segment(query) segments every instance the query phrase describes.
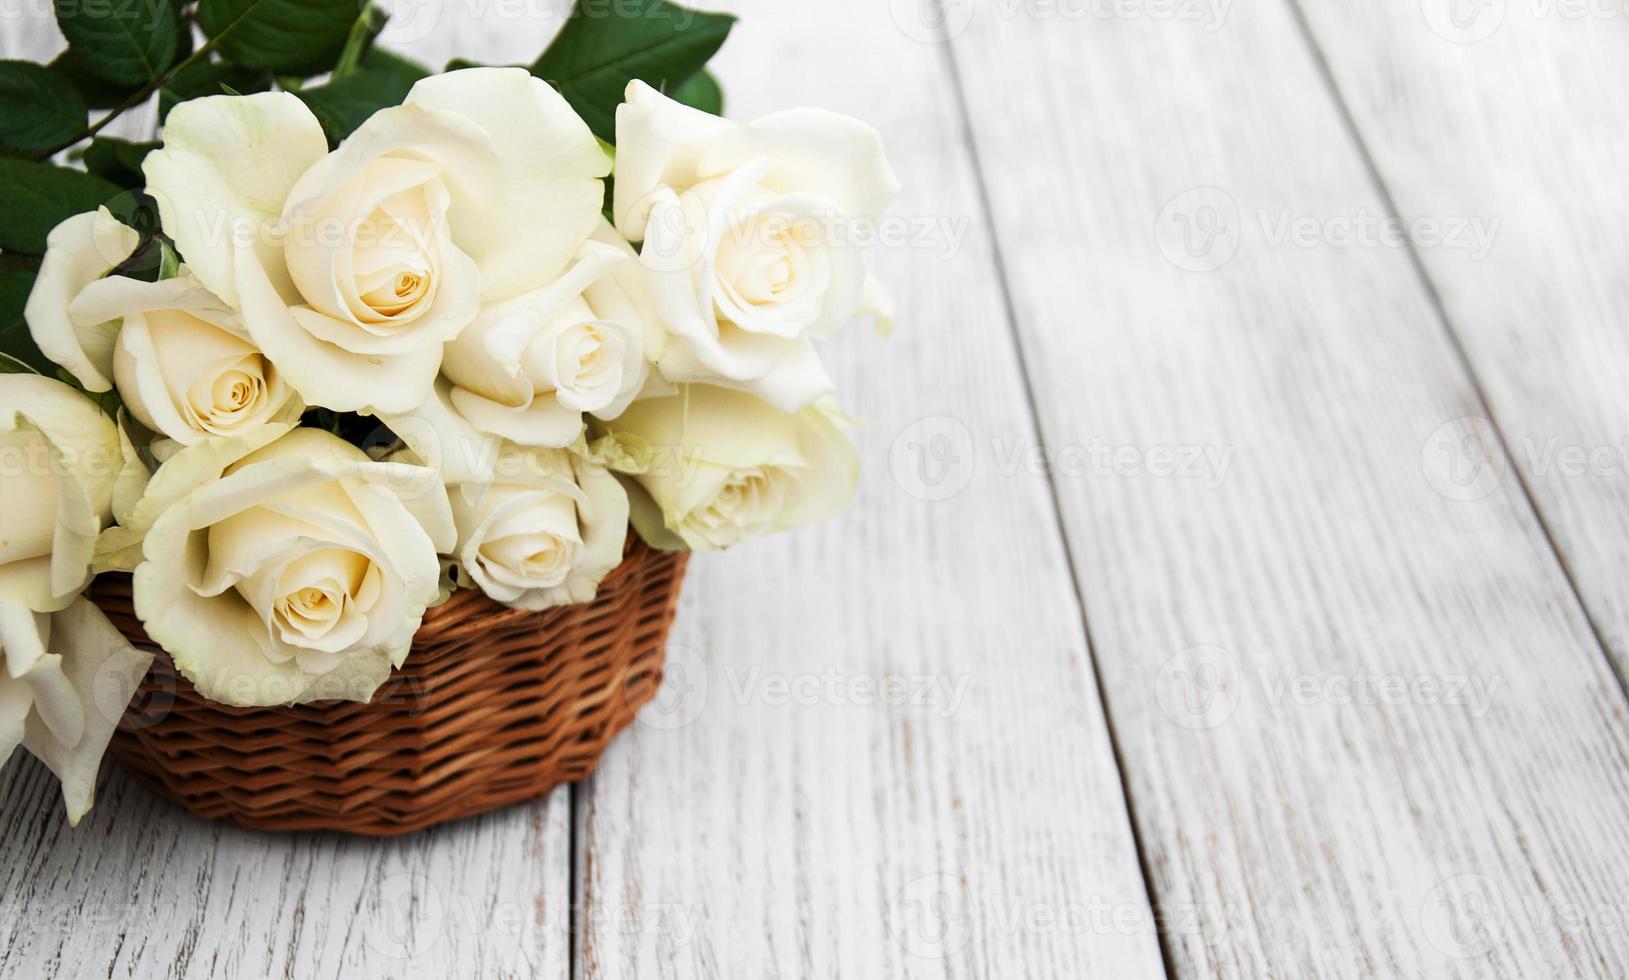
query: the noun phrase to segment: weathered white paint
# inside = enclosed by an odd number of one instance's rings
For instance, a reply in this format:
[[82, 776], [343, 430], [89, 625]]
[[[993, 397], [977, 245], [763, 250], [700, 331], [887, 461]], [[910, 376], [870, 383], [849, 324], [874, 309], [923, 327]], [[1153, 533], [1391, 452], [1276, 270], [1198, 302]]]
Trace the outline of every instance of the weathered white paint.
[[[674, 639], [679, 663], [661, 711], [614, 747], [584, 792], [578, 823], [586, 922], [578, 964], [584, 977], [1149, 977], [1164, 971], [1045, 481], [1004, 477], [985, 456], [988, 440], [1025, 438], [1032, 429], [960, 118], [942, 52], [898, 33], [885, 3], [829, 0], [814, 6], [748, 7], [719, 61], [732, 116], [745, 119], [793, 105], [814, 105], [861, 117], [879, 128], [906, 187], [893, 213], [908, 245], [878, 248], [873, 261], [901, 309], [898, 333], [887, 342], [856, 330], [829, 346], [844, 408], [866, 421], [857, 434], [864, 472], [856, 509], [835, 523], [694, 561]], [[908, 686], [904, 704], [854, 704], [850, 685], [883, 685], [893, 676]], [[618, 915], [630, 909], [641, 916], [632, 929]]]
[[[1488, 5], [1463, 21], [1425, 21], [1408, 5], [1383, 5], [1364, 13], [1342, 4], [1307, 4], [1308, 19], [1376, 166], [1406, 222], [1419, 229], [1482, 228], [1482, 234], [1423, 241], [1417, 251], [1488, 398], [1517, 470], [1533, 496], [1622, 675], [1629, 675], [1629, 399], [1624, 396], [1629, 370], [1629, 230], [1629, 186], [1615, 173], [1629, 156], [1629, 10], [1620, 4], [1516, 3]], [[1475, 487], [1516, 476], [1495, 467]]]
[[[1172, 962], [1181, 976], [1623, 976], [1629, 956], [1623, 899], [1629, 884], [1624, 698], [1520, 486], [1508, 480], [1472, 501], [1446, 476], [1440, 426], [1483, 409], [1405, 252], [1344, 238], [1383, 207], [1288, 5], [1237, 3], [1218, 21], [1108, 15], [1071, 18], [1027, 5], [978, 5], [953, 45], [1045, 435], [1052, 447], [1129, 447], [1118, 465], [1054, 475], [1154, 891], [1162, 905], [1199, 909], [1203, 933], [1171, 935]], [[1232, 452], [1226, 473], [1149, 475], [1167, 448]], [[1525, 63], [1512, 59], [1455, 77], [1454, 85], [1514, 89]], [[1403, 686], [1400, 703], [1344, 704], [1352, 677]], [[1458, 185], [1468, 193], [1497, 179], [1502, 160], [1526, 153], [1483, 143], [1483, 177]], [[1381, 33], [1331, 31], [1330, 47], [1387, 48]], [[1374, 84], [1405, 101], [1414, 84], [1399, 71]], [[1416, 686], [1465, 680], [1458, 705]], [[1453, 59], [1454, 53], [1392, 46], [1386, 56]], [[1446, 113], [1433, 119], [1446, 142], [1464, 121]], [[1562, 386], [1576, 364], [1535, 379]], [[1511, 143], [1544, 137], [1517, 127], [1504, 135]], [[1373, 11], [1341, 14], [1353, 26]]]

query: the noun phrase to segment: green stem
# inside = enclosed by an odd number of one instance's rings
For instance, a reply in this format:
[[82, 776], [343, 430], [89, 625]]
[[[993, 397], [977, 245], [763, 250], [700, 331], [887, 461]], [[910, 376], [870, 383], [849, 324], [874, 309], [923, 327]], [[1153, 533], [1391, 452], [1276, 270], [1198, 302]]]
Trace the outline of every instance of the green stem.
[[371, 47], [374, 40], [384, 27], [389, 15], [376, 7], [369, 0], [364, 5], [348, 34], [340, 55], [331, 74], [332, 79], [342, 78], [357, 70], [362, 59]]

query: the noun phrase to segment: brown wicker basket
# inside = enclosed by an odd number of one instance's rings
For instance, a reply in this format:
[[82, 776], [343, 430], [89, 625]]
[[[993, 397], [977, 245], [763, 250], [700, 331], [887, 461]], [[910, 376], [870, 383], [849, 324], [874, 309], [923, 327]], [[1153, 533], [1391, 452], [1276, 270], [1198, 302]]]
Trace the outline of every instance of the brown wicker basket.
[[[665, 639], [674, 614], [687, 555], [655, 551], [631, 537], [622, 564], [605, 579], [593, 602], [534, 614], [497, 605], [476, 590], [462, 590], [427, 615], [405, 663], [368, 703], [333, 701], [286, 707], [243, 709], [206, 701], [160, 652], [114, 738], [109, 755], [154, 791], [202, 817], [260, 830], [336, 830], [369, 835], [400, 834], [534, 798], [591, 772], [604, 749], [654, 694], [660, 681]], [[132, 608], [129, 576], [104, 576], [91, 595], [132, 642], [148, 642]]]

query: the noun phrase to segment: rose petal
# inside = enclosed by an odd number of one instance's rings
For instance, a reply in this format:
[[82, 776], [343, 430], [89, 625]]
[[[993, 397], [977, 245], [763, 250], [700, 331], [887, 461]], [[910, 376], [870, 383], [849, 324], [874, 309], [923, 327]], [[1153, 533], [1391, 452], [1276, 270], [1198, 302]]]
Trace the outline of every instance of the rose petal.
[[328, 153], [323, 129], [306, 105], [294, 95], [280, 92], [238, 96], [213, 96], [182, 102], [169, 113], [162, 131], [163, 147], [147, 155], [142, 165], [147, 190], [158, 202], [163, 227], [203, 285], [233, 307], [239, 305], [239, 272], [233, 268], [253, 254], [281, 288], [288, 285], [282, 270], [280, 243], [267, 230], [281, 215], [286, 199], [303, 173]]
[[578, 243], [595, 229], [605, 195], [601, 179], [610, 171], [610, 162], [588, 128], [559, 93], [521, 68], [473, 68], [431, 76], [414, 84], [405, 104], [455, 113], [469, 119], [488, 134], [504, 169], [498, 199], [485, 203], [455, 198], [450, 213], [456, 243], [474, 259], [481, 271], [482, 299], [489, 302], [511, 297], [549, 281], [559, 274]]
[[101, 392], [111, 388], [113, 344], [119, 325], [111, 316], [96, 316], [94, 311], [84, 311], [76, 318], [71, 311], [76, 296], [130, 256], [141, 242], [139, 233], [117, 221], [105, 207], [62, 220], [47, 236], [47, 250], [23, 311], [35, 343], [45, 355], [65, 369], [90, 391]]
[[136, 650], [90, 601], [82, 598], [52, 617], [52, 643], [62, 654], [65, 676], [78, 698], [78, 713], [84, 721], [76, 739], [62, 740], [39, 713], [29, 715], [23, 745], [46, 764], [60, 779], [70, 825], [76, 825], [94, 803], [95, 783], [106, 748], [131, 699], [152, 662], [152, 654]]

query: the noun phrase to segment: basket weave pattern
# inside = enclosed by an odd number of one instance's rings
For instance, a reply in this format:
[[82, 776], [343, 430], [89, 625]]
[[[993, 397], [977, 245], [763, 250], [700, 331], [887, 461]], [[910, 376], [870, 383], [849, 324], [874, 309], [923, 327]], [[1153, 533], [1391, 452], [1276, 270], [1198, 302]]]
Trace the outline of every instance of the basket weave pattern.
[[[427, 614], [406, 661], [368, 703], [331, 701], [272, 708], [234, 708], [204, 699], [160, 652], [109, 748], [111, 757], [156, 792], [202, 817], [262, 830], [337, 830], [370, 835], [395, 835], [530, 799], [591, 772], [608, 743], [654, 694], [660, 682], [664, 643], [674, 615], [686, 554], [654, 551], [631, 537], [623, 563], [605, 578], [593, 602], [534, 613], [501, 607], [474, 589], [461, 590]], [[129, 577], [103, 577], [91, 593], [95, 601], [134, 643], [149, 643], [132, 608]]]

